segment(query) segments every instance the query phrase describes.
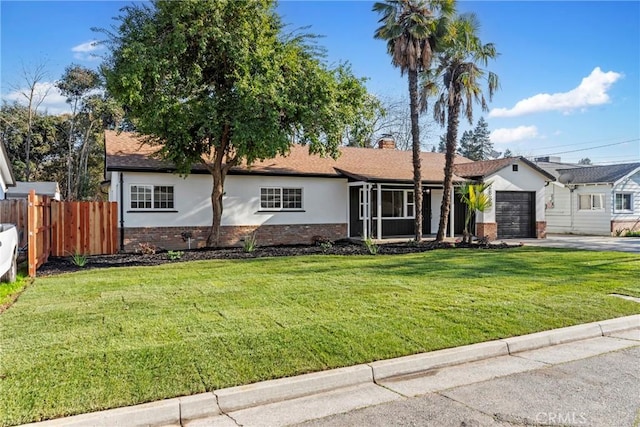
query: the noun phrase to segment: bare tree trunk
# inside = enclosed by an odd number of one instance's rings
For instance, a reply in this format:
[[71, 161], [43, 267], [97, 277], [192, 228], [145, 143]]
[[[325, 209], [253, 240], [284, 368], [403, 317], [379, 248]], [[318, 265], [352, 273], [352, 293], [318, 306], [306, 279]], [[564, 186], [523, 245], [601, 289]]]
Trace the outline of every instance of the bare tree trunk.
[[422, 207], [422, 201], [423, 197], [422, 192], [420, 147], [418, 99], [418, 75], [417, 70], [409, 70], [408, 75], [409, 84], [410, 106], [411, 123], [412, 145], [413, 176], [414, 186], [414, 206], [415, 220], [414, 224], [415, 236], [415, 241], [420, 242], [422, 238], [422, 220], [423, 216]]
[[30, 90], [30, 93], [28, 107], [28, 127], [26, 145], [26, 168], [25, 172], [26, 178], [26, 182], [30, 181], [31, 170], [30, 159], [31, 144], [33, 129], [32, 131], [33, 123], [33, 112], [32, 105], [35, 87], [35, 85], [33, 85]]
[[460, 101], [456, 98], [448, 108], [446, 146], [444, 177], [444, 182], [443, 197], [441, 207], [439, 226], [436, 238], [436, 241], [440, 242], [444, 240], [447, 226], [450, 209], [453, 175], [453, 168], [457, 142], [457, 137], [459, 121]]
[[70, 121], [69, 137], [68, 142], [67, 169], [67, 200], [73, 200], [73, 195], [72, 190], [73, 186], [72, 177], [72, 167], [73, 145], [73, 134], [76, 115], [78, 99], [74, 100], [74, 105], [72, 109], [72, 113]]

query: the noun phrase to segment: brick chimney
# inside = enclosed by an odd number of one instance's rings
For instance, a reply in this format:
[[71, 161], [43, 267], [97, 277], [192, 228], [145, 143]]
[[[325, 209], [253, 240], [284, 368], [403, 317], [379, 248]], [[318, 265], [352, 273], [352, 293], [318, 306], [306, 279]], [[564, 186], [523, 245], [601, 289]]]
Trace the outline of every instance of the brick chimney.
[[381, 149], [394, 149], [396, 148], [395, 143], [395, 141], [392, 135], [388, 134], [384, 134], [378, 141], [378, 148]]

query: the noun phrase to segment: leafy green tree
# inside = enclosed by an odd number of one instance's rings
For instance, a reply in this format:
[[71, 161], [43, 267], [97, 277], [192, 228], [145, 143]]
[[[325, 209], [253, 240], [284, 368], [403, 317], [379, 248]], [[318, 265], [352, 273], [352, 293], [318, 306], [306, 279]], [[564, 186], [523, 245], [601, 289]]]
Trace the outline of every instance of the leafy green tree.
[[61, 80], [58, 81], [56, 85], [72, 109], [69, 117], [68, 138], [67, 174], [66, 187], [66, 198], [69, 200], [76, 198], [78, 192], [78, 188], [73, 181], [74, 149], [77, 144], [82, 145], [87, 144], [86, 135], [76, 129], [76, 121], [78, 112], [84, 108], [86, 99], [93, 92], [101, 87], [100, 75], [95, 71], [78, 65], [72, 64], [66, 68]]
[[419, 123], [419, 107], [418, 76], [420, 72], [429, 69], [438, 37], [447, 18], [453, 14], [455, 5], [454, 0], [426, 1], [418, 0], [385, 0], [387, 1], [374, 3], [373, 10], [381, 15], [379, 22], [381, 26], [375, 31], [374, 37], [387, 41], [387, 50], [392, 59], [392, 64], [400, 69], [402, 75], [407, 74], [410, 106], [413, 173], [415, 205], [415, 240], [420, 241], [422, 237], [422, 194]]
[[592, 165], [590, 158], [586, 157], [588, 158], [583, 158], [577, 163], [580, 165]]
[[212, 226], [207, 241], [208, 245], [218, 244], [223, 207], [224, 182], [229, 170], [243, 161], [248, 163], [287, 154], [293, 141], [308, 145], [311, 153], [337, 156], [347, 128], [356, 123], [368, 95], [361, 79], [354, 77], [349, 67], [343, 64], [330, 69], [321, 59], [321, 53], [309, 35], [287, 34], [271, 0], [247, 1], [226, 0], [190, 1], [156, 1], [124, 7], [115, 28], [102, 30], [111, 54], [103, 65], [108, 92], [122, 103], [137, 131], [146, 136], [146, 143], [159, 145], [159, 155], [174, 164], [179, 174], [186, 176], [196, 162], [203, 163], [212, 176]]
[[436, 238], [437, 242], [444, 240], [450, 208], [453, 168], [456, 150], [459, 121], [461, 112], [472, 125], [474, 102], [478, 102], [484, 112], [488, 110], [486, 99], [480, 87], [481, 80], [486, 77], [490, 101], [498, 87], [498, 77], [495, 73], [485, 71], [480, 65], [486, 66], [489, 60], [498, 56], [495, 47], [492, 43], [482, 44], [477, 35], [478, 29], [478, 21], [474, 14], [464, 14], [450, 24], [447, 36], [442, 39], [443, 47], [442, 52], [438, 54], [438, 59], [434, 74], [440, 76], [442, 89], [434, 105], [434, 117], [436, 121], [447, 128], [446, 137], [446, 156], [444, 174], [444, 187], [439, 226]]
[[491, 183], [478, 183], [466, 182], [459, 187], [458, 188], [458, 193], [466, 207], [464, 228], [463, 235], [463, 241], [470, 244], [472, 241], [473, 233], [469, 231], [469, 226], [475, 211], [484, 212], [492, 206], [492, 201], [490, 196], [487, 192], [491, 185]]

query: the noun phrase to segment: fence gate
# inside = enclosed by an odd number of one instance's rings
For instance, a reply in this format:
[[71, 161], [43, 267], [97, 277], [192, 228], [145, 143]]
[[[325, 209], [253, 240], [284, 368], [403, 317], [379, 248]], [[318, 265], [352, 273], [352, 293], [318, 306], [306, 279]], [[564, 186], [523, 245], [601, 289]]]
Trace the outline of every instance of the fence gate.
[[27, 215], [28, 239], [28, 268], [30, 277], [35, 277], [37, 268], [46, 262], [51, 251], [51, 218], [50, 214], [51, 206], [50, 198], [46, 196], [40, 196], [36, 195], [34, 190], [31, 190], [28, 197], [28, 211]]

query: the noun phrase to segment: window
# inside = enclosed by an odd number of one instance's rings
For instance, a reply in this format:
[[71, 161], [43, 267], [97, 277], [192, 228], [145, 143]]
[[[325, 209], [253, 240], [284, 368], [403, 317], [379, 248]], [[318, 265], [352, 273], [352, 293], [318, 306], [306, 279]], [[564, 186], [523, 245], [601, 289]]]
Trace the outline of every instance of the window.
[[134, 185], [130, 186], [131, 194], [131, 209], [174, 209], [174, 186]]
[[626, 211], [633, 212], [632, 194], [630, 193], [615, 193], [615, 211]]
[[[381, 199], [382, 213], [383, 218], [415, 218], [415, 202], [413, 190], [384, 190], [380, 191], [382, 195]], [[370, 202], [371, 218], [378, 218], [378, 193], [377, 189], [372, 189], [371, 194]], [[365, 189], [359, 189], [359, 220], [365, 219]]]
[[260, 208], [266, 210], [302, 210], [302, 188], [286, 188], [274, 187], [272, 188], [261, 188], [260, 201]]
[[602, 194], [583, 194], [579, 196], [579, 210], [604, 210], [604, 199]]
[[518, 166], [519, 165], [515, 164], [513, 165], [512, 166], [512, 171], [514, 172], [518, 172]]

